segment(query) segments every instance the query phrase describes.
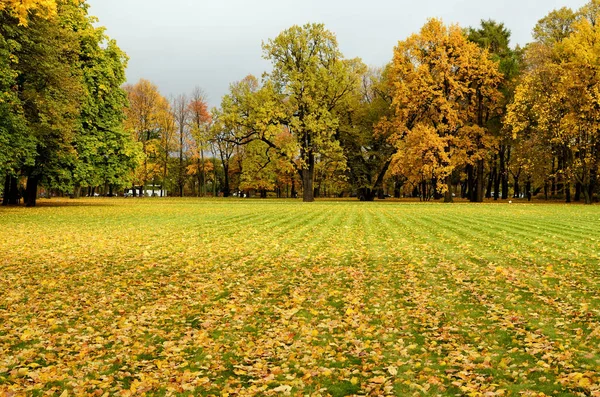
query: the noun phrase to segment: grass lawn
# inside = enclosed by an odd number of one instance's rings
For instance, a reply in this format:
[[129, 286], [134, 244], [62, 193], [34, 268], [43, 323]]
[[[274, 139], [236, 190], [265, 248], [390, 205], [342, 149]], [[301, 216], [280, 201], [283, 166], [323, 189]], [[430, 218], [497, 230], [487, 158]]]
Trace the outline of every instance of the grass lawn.
[[160, 199], [43, 200], [38, 208], [0, 208], [0, 396], [40, 395], [230, 395], [344, 395], [600, 396], [600, 207], [575, 205], [366, 203], [352, 201], [305, 204], [295, 201]]

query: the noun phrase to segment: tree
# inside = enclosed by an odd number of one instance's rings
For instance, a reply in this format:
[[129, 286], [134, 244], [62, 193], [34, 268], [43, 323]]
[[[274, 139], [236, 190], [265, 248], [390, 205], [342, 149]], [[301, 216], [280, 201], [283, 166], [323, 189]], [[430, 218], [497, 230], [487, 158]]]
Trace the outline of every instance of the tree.
[[[28, 206], [36, 206], [37, 188], [40, 182], [65, 190], [72, 186], [72, 170], [77, 160], [77, 155], [74, 145], [78, 117], [81, 109], [80, 97], [84, 94], [81, 68], [79, 63], [80, 45], [79, 34], [70, 23], [71, 14], [85, 13], [85, 6], [68, 3], [61, 3], [56, 17], [44, 17], [31, 14], [27, 26], [19, 24], [19, 20], [6, 13], [0, 13], [0, 35], [9, 43], [12, 74], [15, 84], [11, 87], [17, 94], [11, 98], [18, 100], [12, 103], [18, 117], [12, 117], [9, 134], [14, 135], [13, 142], [20, 142], [16, 147], [24, 148], [20, 143], [28, 142], [27, 147], [32, 151], [22, 158], [25, 162], [11, 166], [13, 173], [9, 177], [9, 202], [15, 195], [16, 186], [14, 170], [18, 166], [20, 174], [27, 177], [27, 187], [25, 193], [25, 201]], [[27, 135], [25, 140], [15, 137]]]
[[0, 7], [0, 56], [7, 60], [2, 65], [0, 112], [7, 112], [0, 123], [0, 157], [7, 157], [0, 170], [6, 177], [5, 204], [16, 203], [18, 192], [17, 179], [21, 176], [27, 177], [25, 200], [28, 206], [36, 205], [38, 183], [65, 192], [75, 188], [76, 195], [81, 186], [104, 184], [114, 186], [123, 184], [128, 170], [136, 160], [136, 148], [121, 127], [126, 96], [120, 87], [125, 78], [126, 55], [104, 33], [104, 28], [93, 26], [97, 19], [87, 16], [88, 6], [82, 1], [5, 1]]
[[236, 137], [241, 136], [242, 132], [236, 131], [241, 127], [236, 124], [228, 124], [221, 119], [219, 111], [215, 110], [213, 113], [213, 118], [214, 122], [210, 131], [210, 139], [221, 162], [224, 174], [223, 189], [223, 196], [228, 198], [231, 194], [230, 181], [230, 168], [231, 162], [236, 146]]
[[[477, 188], [477, 201], [483, 200], [482, 188], [483, 172], [483, 159], [482, 153], [485, 149], [486, 120], [488, 116], [485, 109], [493, 109], [498, 98], [497, 88], [501, 80], [497, 64], [490, 59], [487, 51], [468, 41], [462, 30], [457, 26], [445, 27], [441, 21], [432, 19], [422, 28], [420, 32], [399, 43], [395, 50], [390, 73], [393, 90], [393, 107], [394, 115], [388, 128], [392, 128], [395, 132], [393, 137], [399, 148], [409, 149], [401, 141], [410, 133], [422, 133], [434, 129], [444, 144], [445, 160], [440, 169], [446, 170], [443, 175], [446, 185], [436, 184], [437, 189], [445, 192], [445, 201], [449, 202], [453, 201], [453, 174], [459, 167], [469, 164], [476, 164], [479, 184]], [[478, 139], [474, 146], [470, 139]], [[397, 156], [403, 156], [402, 151], [398, 151]], [[420, 138], [411, 142], [423, 142]]]
[[188, 131], [190, 115], [191, 104], [186, 95], [183, 94], [176, 97], [173, 101], [173, 115], [177, 129], [177, 147], [179, 158], [179, 163], [177, 175], [177, 183], [180, 197], [183, 197], [186, 175], [185, 159], [184, 156], [187, 151], [186, 146], [189, 141], [189, 129]]
[[174, 99], [170, 105], [167, 101], [161, 101], [156, 120], [159, 133], [160, 145], [160, 167], [162, 168], [161, 173], [161, 198], [166, 190], [169, 171], [169, 165], [172, 153], [177, 150], [178, 146], [177, 137], [177, 99]]
[[490, 160], [490, 174], [488, 182], [486, 197], [491, 198], [493, 192], [495, 200], [508, 198], [509, 178], [508, 168], [511, 157], [513, 139], [509, 130], [505, 128], [503, 119], [506, 114], [506, 106], [513, 101], [514, 92], [523, 66], [522, 51], [519, 47], [512, 49], [509, 45], [511, 33], [503, 24], [492, 20], [482, 20], [479, 28], [468, 28], [468, 38], [489, 52], [492, 59], [498, 63], [500, 71], [503, 75], [503, 80], [499, 87], [502, 97], [497, 103], [499, 107], [487, 123], [490, 133], [497, 141], [497, 150], [494, 150]]
[[383, 197], [383, 182], [392, 161], [392, 157], [396, 151], [395, 147], [388, 141], [390, 130], [376, 127], [391, 115], [391, 105], [392, 99], [390, 87], [388, 83], [389, 66], [382, 70], [374, 69], [366, 71], [362, 76], [362, 83], [358, 89], [352, 92], [342, 104], [336, 109], [340, 122], [338, 136], [346, 158], [349, 180], [353, 188], [357, 190], [359, 199], [366, 201], [372, 201], [376, 196]]
[[210, 139], [210, 125], [212, 118], [208, 108], [206, 96], [200, 87], [196, 87], [193, 92], [191, 100], [187, 107], [191, 137], [190, 143], [192, 144], [191, 148], [192, 156], [196, 163], [194, 170], [194, 174], [198, 176], [198, 193], [202, 196], [206, 195], [206, 168], [204, 152], [207, 150], [207, 144]]
[[15, 69], [17, 65], [17, 61], [12, 53], [13, 48], [5, 38], [0, 34], [0, 175], [5, 177], [4, 184], [4, 194], [3, 205], [16, 205], [18, 201], [18, 185], [17, 178], [23, 166], [32, 166], [34, 162], [35, 144], [33, 137], [29, 134], [22, 104], [18, 95], [12, 88], [17, 84], [16, 80], [18, 73]]
[[56, 16], [57, 12], [57, 5], [56, 0], [3, 0], [0, 4], [0, 12], [6, 12], [13, 17], [17, 18], [19, 24], [23, 26], [27, 26], [33, 13], [36, 17], [46, 18], [51, 18]]
[[114, 40], [110, 40], [104, 33], [105, 28], [93, 26], [94, 19], [80, 13], [74, 15], [69, 19], [79, 34], [81, 46], [80, 56], [80, 64], [83, 74], [84, 90], [77, 134], [75, 140], [75, 145], [78, 157], [73, 174], [75, 189], [75, 196], [79, 196], [81, 187], [92, 187], [104, 184], [104, 194], [112, 194], [114, 187], [122, 187], [130, 182], [131, 169], [135, 168], [139, 160], [138, 148], [131, 136], [123, 129], [124, 113], [123, 109], [127, 106], [127, 93], [121, 88], [125, 81], [125, 72], [127, 57]]
[[157, 87], [147, 80], [142, 79], [134, 85], [127, 85], [124, 87], [128, 94], [129, 106], [125, 110], [126, 117], [125, 126], [133, 135], [136, 141], [140, 142], [142, 146], [143, 157], [142, 168], [137, 171], [136, 178], [140, 185], [140, 196], [143, 196], [143, 190], [149, 180], [159, 173], [157, 166], [156, 159], [160, 144], [160, 128], [158, 122], [162, 111], [168, 108], [168, 102], [159, 92]]
[[[255, 81], [247, 80], [231, 87], [231, 93], [222, 100], [223, 117], [244, 127], [243, 135], [238, 137], [238, 143], [245, 144], [255, 140], [260, 140], [268, 145], [271, 150], [287, 159], [301, 177], [303, 189], [303, 201], [308, 202], [314, 201], [315, 164], [322, 156], [337, 156], [341, 149], [335, 135], [339, 122], [334, 109], [360, 82], [360, 70], [356, 70], [357, 62], [345, 61], [338, 47], [336, 37], [321, 24], [308, 24], [301, 27], [295, 25], [263, 45], [264, 58], [271, 61], [274, 70], [265, 74], [262, 87]], [[286, 128], [295, 139], [294, 151], [288, 144], [284, 147], [278, 145], [274, 140]]]
[[600, 164], [600, 135], [597, 127], [600, 120], [600, 111], [596, 105], [600, 100], [600, 62], [600, 28], [597, 23], [600, 16], [600, 1], [593, 0], [576, 13], [566, 8], [551, 13], [539, 22], [534, 32], [536, 41], [526, 49], [527, 71], [516, 92], [514, 103], [509, 106], [507, 122], [515, 135], [530, 141], [538, 151], [550, 153], [551, 166], [549, 176], [552, 193], [563, 191], [567, 201], [571, 201], [571, 183], [576, 183], [576, 196], [583, 195], [586, 203], [591, 204]]

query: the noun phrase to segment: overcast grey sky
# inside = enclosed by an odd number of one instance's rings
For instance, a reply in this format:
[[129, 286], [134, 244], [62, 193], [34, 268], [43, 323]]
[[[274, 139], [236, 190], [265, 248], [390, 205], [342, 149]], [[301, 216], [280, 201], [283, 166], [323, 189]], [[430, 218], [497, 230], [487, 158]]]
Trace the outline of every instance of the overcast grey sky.
[[493, 19], [504, 23], [512, 32], [512, 43], [524, 45], [531, 40], [531, 31], [536, 22], [552, 10], [565, 6], [576, 9], [585, 4], [586, 0], [372, 0], [365, 1], [349, 0], [158, 0], [87, 0], [91, 6], [90, 14], [98, 17], [108, 33], [130, 57], [127, 74], [129, 82], [134, 83], [143, 77], [157, 84], [164, 96], [190, 93], [195, 86], [201, 86], [207, 94], [211, 106], [218, 106], [230, 83], [241, 79], [248, 74], [261, 75], [270, 65], [262, 58], [261, 43], [294, 24], [320, 22], [336, 34], [341, 50], [347, 58], [360, 57], [369, 66], [383, 66], [391, 59], [394, 45], [420, 29], [429, 17], [439, 17], [446, 23], [458, 23], [463, 27], [479, 25], [481, 19]]

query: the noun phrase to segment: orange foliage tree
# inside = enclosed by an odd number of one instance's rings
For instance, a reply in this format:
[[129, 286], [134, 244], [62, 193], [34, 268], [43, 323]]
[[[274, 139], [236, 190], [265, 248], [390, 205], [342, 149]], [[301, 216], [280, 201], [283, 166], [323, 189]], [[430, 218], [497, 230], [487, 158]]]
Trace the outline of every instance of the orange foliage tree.
[[[416, 183], [421, 183], [425, 174], [417, 171], [427, 160], [419, 159], [417, 153], [421, 152], [436, 153], [435, 160], [431, 159], [427, 168], [430, 181], [440, 192], [445, 192], [445, 201], [451, 202], [453, 195], [453, 175], [459, 168], [468, 164], [476, 164], [478, 168], [478, 201], [483, 201], [483, 158], [490, 142], [484, 138], [487, 132], [486, 121], [500, 96], [497, 88], [502, 79], [497, 63], [491, 60], [487, 51], [468, 41], [462, 29], [456, 25], [446, 26], [438, 19], [430, 19], [420, 32], [399, 43], [395, 50], [389, 76], [393, 87], [393, 115], [387, 127], [395, 131], [391, 138], [399, 148], [391, 172], [404, 175]], [[410, 135], [437, 133], [437, 139], [427, 139]], [[403, 157], [412, 158], [415, 162], [406, 161]]]

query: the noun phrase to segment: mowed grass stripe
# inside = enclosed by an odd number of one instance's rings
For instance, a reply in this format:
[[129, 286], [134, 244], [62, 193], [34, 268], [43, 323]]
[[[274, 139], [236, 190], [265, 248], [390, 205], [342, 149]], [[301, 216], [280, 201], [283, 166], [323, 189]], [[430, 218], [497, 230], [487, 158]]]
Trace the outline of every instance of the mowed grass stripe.
[[[0, 304], [0, 372], [0, 392], [39, 386], [39, 393], [67, 389], [71, 394], [132, 393], [187, 395], [275, 395], [278, 386], [289, 385], [292, 395], [541, 395], [592, 395], [598, 383], [600, 328], [594, 247], [579, 241], [568, 225], [587, 224], [590, 240], [600, 238], [591, 225], [597, 207], [482, 205], [448, 205], [390, 203], [322, 202], [305, 205], [293, 200], [106, 200], [74, 201], [82, 206], [44, 208], [36, 213], [21, 209], [5, 218], [0, 208], [0, 238], [7, 242], [12, 231], [22, 245], [0, 243], [0, 253], [7, 254], [0, 289], [9, 291]], [[40, 226], [32, 232], [19, 225], [19, 215]], [[46, 358], [30, 366], [32, 354]], [[537, 232], [537, 224], [552, 230]], [[548, 269], [549, 260], [560, 262]], [[518, 231], [506, 238], [513, 226]]]

